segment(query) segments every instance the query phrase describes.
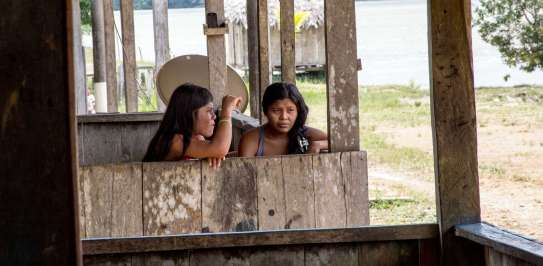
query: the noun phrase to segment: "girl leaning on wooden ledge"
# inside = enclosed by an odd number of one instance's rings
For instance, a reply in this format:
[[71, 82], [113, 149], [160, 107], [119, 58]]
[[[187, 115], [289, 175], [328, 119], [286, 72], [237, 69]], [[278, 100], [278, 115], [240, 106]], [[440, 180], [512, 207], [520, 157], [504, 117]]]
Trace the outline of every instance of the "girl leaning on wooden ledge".
[[173, 92], [160, 126], [150, 143], [143, 160], [144, 162], [159, 161], [170, 161], [207, 158], [212, 168], [217, 168], [228, 152], [232, 137], [232, 126], [231, 117], [233, 110], [241, 103], [241, 97], [226, 95], [222, 101], [222, 109], [216, 126], [215, 122], [216, 116], [214, 110], [212, 94], [205, 88], [190, 84], [183, 84]]
[[267, 118], [268, 122], [260, 127], [251, 130], [242, 136], [239, 147], [239, 156], [245, 157], [313, 153], [317, 153], [328, 148], [327, 134], [317, 129], [305, 126], [309, 110], [301, 94], [295, 85], [284, 82], [270, 84], [266, 89], [263, 98], [262, 104], [264, 113]]

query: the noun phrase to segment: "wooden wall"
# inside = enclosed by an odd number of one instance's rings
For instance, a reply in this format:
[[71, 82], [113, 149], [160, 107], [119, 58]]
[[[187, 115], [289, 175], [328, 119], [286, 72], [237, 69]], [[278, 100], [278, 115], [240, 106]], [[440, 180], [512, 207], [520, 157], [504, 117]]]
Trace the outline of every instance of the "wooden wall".
[[197, 160], [177, 162], [114, 164], [80, 167], [81, 237], [106, 237], [166, 235], [188, 233], [242, 231], [250, 231], [271, 229], [312, 228], [338, 228], [365, 225], [369, 224], [367, 181], [367, 161], [365, 152], [347, 152], [330, 154], [286, 156], [262, 158], [231, 158], [224, 161], [218, 170], [211, 169], [206, 162]]

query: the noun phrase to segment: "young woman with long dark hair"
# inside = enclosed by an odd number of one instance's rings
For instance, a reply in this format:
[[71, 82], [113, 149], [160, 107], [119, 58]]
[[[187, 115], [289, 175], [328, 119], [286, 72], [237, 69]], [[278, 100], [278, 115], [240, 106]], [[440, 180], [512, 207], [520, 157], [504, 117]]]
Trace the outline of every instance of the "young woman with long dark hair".
[[[212, 94], [207, 89], [191, 84], [183, 84], [176, 89], [172, 95], [159, 128], [149, 145], [143, 161], [170, 161], [187, 159], [192, 158], [198, 159], [203, 158], [209, 158], [210, 164], [216, 168], [227, 153], [231, 142], [232, 133], [231, 112], [239, 105], [241, 98], [228, 95], [223, 98], [222, 103], [222, 108], [217, 128], [214, 134], [216, 116], [214, 110]], [[205, 139], [214, 136], [210, 141]]]
[[244, 157], [310, 153], [319, 153], [322, 149], [328, 149], [327, 134], [317, 129], [305, 126], [305, 124], [309, 110], [302, 96], [295, 85], [288, 83], [281, 82], [269, 85], [265, 91], [262, 104], [264, 113], [269, 121], [261, 127], [251, 130], [242, 136], [239, 147], [238, 155]]

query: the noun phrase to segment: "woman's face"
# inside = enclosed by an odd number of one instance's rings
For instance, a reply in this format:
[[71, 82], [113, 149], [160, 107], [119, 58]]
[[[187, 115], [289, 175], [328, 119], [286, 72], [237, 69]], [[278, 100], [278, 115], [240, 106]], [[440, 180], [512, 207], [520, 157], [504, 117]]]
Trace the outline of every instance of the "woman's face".
[[194, 134], [199, 134], [205, 137], [212, 137], [215, 124], [215, 118], [216, 118], [213, 107], [213, 103], [209, 103], [198, 109], [195, 114], [194, 123], [194, 128], [193, 130]]
[[286, 99], [277, 100], [272, 103], [268, 108], [266, 115], [268, 119], [268, 124], [272, 126], [272, 128], [279, 132], [284, 133], [288, 133], [293, 127], [297, 117], [298, 113], [297, 107], [295, 103], [289, 98], [284, 98]]

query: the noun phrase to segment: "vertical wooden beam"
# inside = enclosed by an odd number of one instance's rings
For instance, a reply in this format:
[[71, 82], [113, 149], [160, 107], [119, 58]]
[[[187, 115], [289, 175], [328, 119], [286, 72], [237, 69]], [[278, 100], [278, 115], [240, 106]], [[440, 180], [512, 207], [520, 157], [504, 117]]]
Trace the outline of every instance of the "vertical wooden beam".
[[475, 223], [480, 221], [480, 208], [478, 174], [476, 118], [471, 42], [471, 15], [470, 0], [428, 0], [429, 40], [431, 98], [431, 104], [437, 200], [438, 219], [441, 236], [441, 265], [483, 265], [484, 253], [482, 248], [454, 236], [454, 225], [465, 223]]
[[122, 34], [123, 60], [124, 80], [125, 92], [126, 112], [137, 112], [138, 98], [137, 92], [136, 71], [135, 41], [134, 30], [134, 21], [133, 0], [123, 0], [121, 3], [121, 14]]
[[[168, 0], [153, 0], [153, 20], [154, 36], [155, 58], [155, 78], [157, 77], [157, 73], [164, 63], [168, 61], [170, 58], [169, 37], [168, 32]], [[159, 110], [164, 111], [166, 106], [165, 105], [160, 98], [157, 92], [157, 101], [159, 105], [158, 108]]]
[[259, 119], [261, 110], [260, 105], [261, 105], [260, 98], [260, 82], [259, 75], [260, 77], [259, 57], [258, 24], [258, 2], [254, 0], [247, 0], [246, 6], [247, 22], [247, 31], [249, 76], [249, 95], [250, 112], [252, 117]]
[[329, 148], [331, 152], [355, 151], [359, 150], [360, 141], [359, 134], [359, 115], [357, 65], [357, 53], [355, 7], [353, 0], [325, 0], [325, 31], [326, 53], [327, 81], [328, 115]]
[[73, 45], [72, 49], [74, 54], [74, 81], [76, 100], [76, 115], [82, 115], [87, 113], [87, 97], [86, 80], [85, 65], [84, 54], [82, 45], [81, 24], [81, 17], [79, 0], [72, 0], [73, 28]]
[[[262, 101], [263, 95], [266, 88], [270, 83], [271, 79], [272, 72], [270, 70], [269, 47], [269, 31], [268, 8], [268, 0], [258, 0], [258, 26], [259, 62], [259, 103], [263, 102]], [[259, 104], [259, 111], [262, 112], [261, 105]], [[262, 115], [260, 115], [260, 120], [262, 123]]]
[[113, 0], [103, 0], [104, 18], [104, 33], [105, 41], [106, 73], [107, 95], [107, 108], [108, 112], [118, 112], [117, 78], [116, 74], [117, 72], [116, 54], [115, 41], [115, 25], [113, 9]]
[[18, 0], [3, 6], [0, 12], [0, 52], [0, 115], [0, 265], [81, 265], [76, 187], [77, 169], [75, 114], [74, 63], [72, 16], [72, 1], [46, 1]]
[[296, 65], [295, 58], [295, 36], [294, 13], [294, 0], [281, 0], [280, 3], [280, 14], [281, 56], [281, 70], [282, 80], [294, 84], [296, 83], [296, 74], [295, 70]]
[[105, 49], [103, 2], [102, 0], [92, 0], [91, 3], [92, 28], [93, 46], [93, 64], [94, 72], [93, 81], [95, 96], [96, 107], [95, 108], [97, 112], [107, 112], [107, 103], [106, 80], [106, 72]]
[[[216, 98], [220, 95], [225, 95], [226, 91], [227, 79], [226, 54], [225, 41], [224, 35], [207, 35], [207, 47], [209, 63], [209, 89]], [[205, 0], [205, 6], [206, 14], [212, 12], [217, 14], [217, 19], [219, 24], [224, 21], [224, 0]], [[220, 99], [216, 99], [215, 102], [221, 102]]]

